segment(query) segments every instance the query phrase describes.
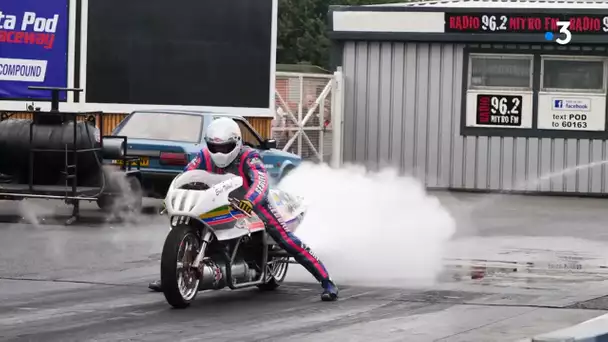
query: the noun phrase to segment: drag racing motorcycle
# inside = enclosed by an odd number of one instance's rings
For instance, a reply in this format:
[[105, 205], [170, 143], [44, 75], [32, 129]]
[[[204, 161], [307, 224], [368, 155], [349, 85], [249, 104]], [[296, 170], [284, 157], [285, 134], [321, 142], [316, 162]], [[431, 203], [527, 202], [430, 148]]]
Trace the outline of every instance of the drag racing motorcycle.
[[[212, 174], [202, 170], [191, 170], [178, 175], [171, 184], [165, 199], [165, 212], [169, 218], [171, 227], [164, 243], [161, 259], [161, 279], [163, 292], [168, 303], [175, 308], [187, 308], [194, 300], [198, 292], [205, 290], [217, 290], [227, 287], [233, 290], [256, 286], [262, 290], [273, 290], [280, 286], [286, 276], [289, 263], [289, 255], [277, 245], [271, 237], [267, 235], [264, 223], [254, 214], [250, 215], [238, 208], [238, 200], [234, 197], [244, 194], [243, 178], [230, 174]], [[291, 195], [278, 189], [270, 189], [268, 198], [283, 217], [289, 229], [295, 231], [305, 215], [305, 205], [302, 198]]]

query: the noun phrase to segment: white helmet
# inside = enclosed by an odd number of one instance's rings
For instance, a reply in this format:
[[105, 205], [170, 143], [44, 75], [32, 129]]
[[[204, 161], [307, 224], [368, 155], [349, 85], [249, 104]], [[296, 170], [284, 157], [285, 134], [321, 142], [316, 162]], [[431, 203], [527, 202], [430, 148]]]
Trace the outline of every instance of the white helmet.
[[215, 165], [221, 168], [223, 168], [231, 164], [237, 158], [242, 146], [242, 137], [240, 128], [236, 122], [230, 118], [221, 117], [212, 121], [207, 128], [204, 138], [212, 160]]

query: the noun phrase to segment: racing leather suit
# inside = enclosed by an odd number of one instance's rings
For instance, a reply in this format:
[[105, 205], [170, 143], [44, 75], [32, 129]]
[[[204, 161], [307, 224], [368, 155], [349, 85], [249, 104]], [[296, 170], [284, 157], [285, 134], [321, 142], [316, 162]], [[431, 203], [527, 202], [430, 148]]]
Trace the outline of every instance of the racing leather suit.
[[303, 242], [287, 229], [285, 222], [268, 199], [269, 187], [269, 176], [258, 152], [248, 146], [243, 146], [237, 157], [231, 164], [224, 168], [217, 167], [213, 163], [208, 149], [204, 147], [190, 163], [186, 166], [184, 171], [199, 169], [218, 174], [230, 173], [235, 175], [239, 175], [244, 179], [243, 187], [246, 192], [243, 198], [251, 202], [253, 210], [266, 225], [266, 230], [274, 241], [312, 274], [317, 280], [323, 284], [331, 281], [327, 271], [323, 264], [310, 250]]

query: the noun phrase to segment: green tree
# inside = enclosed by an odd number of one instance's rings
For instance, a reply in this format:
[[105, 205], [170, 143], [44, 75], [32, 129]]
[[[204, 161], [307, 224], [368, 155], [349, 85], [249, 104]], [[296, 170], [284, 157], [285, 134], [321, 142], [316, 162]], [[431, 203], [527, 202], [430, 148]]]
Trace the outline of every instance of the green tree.
[[327, 35], [328, 27], [328, 16], [329, 5], [367, 5], [372, 4], [405, 2], [408, 0], [279, 0], [278, 11], [277, 54], [277, 63], [288, 64], [310, 64], [328, 68], [329, 62], [329, 50], [330, 42]]

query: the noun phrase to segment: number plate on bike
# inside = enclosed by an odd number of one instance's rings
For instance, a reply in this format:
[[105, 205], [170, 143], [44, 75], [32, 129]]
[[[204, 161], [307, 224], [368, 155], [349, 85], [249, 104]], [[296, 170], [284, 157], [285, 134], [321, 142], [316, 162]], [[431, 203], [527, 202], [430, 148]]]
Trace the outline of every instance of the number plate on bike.
[[476, 123], [479, 125], [487, 125], [513, 127], [518, 127], [522, 125], [522, 96], [502, 95], [493, 95], [479, 94], [477, 95], [476, 112]]

